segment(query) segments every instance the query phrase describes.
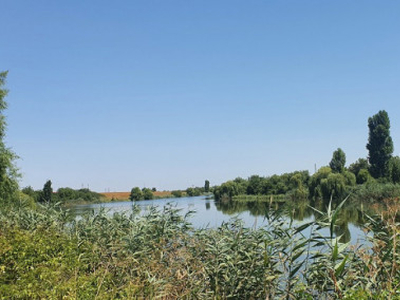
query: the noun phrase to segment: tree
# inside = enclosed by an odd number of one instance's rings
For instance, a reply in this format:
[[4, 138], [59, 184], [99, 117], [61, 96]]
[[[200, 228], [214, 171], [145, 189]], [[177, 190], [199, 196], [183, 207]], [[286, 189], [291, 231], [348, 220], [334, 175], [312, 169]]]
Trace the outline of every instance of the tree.
[[27, 195], [35, 202], [39, 201], [40, 193], [40, 191], [36, 191], [30, 186], [28, 186], [24, 188], [20, 191], [23, 193], [26, 195]]
[[356, 177], [353, 173], [346, 170], [344, 170], [342, 174], [344, 176], [345, 180], [345, 184], [348, 186], [355, 186], [356, 184]]
[[241, 191], [239, 183], [232, 181], [227, 181], [220, 186], [214, 190], [214, 195], [216, 200], [228, 200], [232, 198], [234, 196], [241, 194], [241, 192], [245, 192], [246, 191]]
[[190, 187], [186, 189], [186, 195], [190, 197], [194, 196], [194, 189]]
[[52, 201], [53, 191], [52, 187], [52, 183], [51, 180], [48, 180], [44, 185], [42, 192], [41, 198], [41, 202], [46, 202], [48, 203]]
[[307, 199], [309, 194], [309, 193], [308, 189], [303, 186], [302, 175], [299, 171], [298, 173], [296, 173], [290, 177], [290, 182], [293, 187], [291, 193], [292, 198], [295, 200], [303, 199]]
[[182, 191], [178, 190], [175, 190], [171, 191], [171, 193], [174, 197], [178, 198], [182, 197]]
[[353, 173], [353, 174], [357, 176], [361, 169], [362, 170], [368, 170], [370, 167], [367, 159], [363, 158], [359, 158], [357, 161], [351, 164], [350, 165], [348, 168], [349, 171]]
[[190, 197], [199, 196], [204, 192], [204, 188], [202, 187], [190, 187], [186, 189], [186, 195]]
[[143, 199], [143, 195], [142, 191], [139, 187], [135, 187], [133, 188], [132, 188], [129, 199], [132, 201], [137, 201]]
[[20, 191], [27, 195], [32, 196], [30, 197], [35, 197], [35, 192], [33, 188], [30, 186], [28, 186], [24, 188]]
[[253, 175], [249, 177], [248, 182], [247, 190], [247, 194], [252, 195], [258, 195], [262, 194], [263, 190], [263, 178], [257, 175]]
[[205, 180], [205, 184], [204, 189], [206, 193], [208, 193], [210, 188], [210, 184], [209, 180]]
[[8, 95], [8, 90], [4, 88], [5, 83], [8, 71], [4, 72], [0, 72], [0, 201], [8, 201], [13, 199], [16, 194], [18, 190], [18, 183], [17, 179], [20, 176], [14, 162], [18, 157], [10, 148], [6, 147], [4, 140], [5, 139], [6, 131], [7, 124], [6, 124], [4, 112], [7, 108], [7, 104], [4, 98]]
[[57, 191], [57, 196], [61, 201], [74, 200], [78, 198], [78, 192], [74, 190], [71, 188], [65, 187], [67, 188], [59, 188]]
[[329, 165], [332, 170], [332, 172], [337, 173], [341, 173], [344, 171], [344, 167], [346, 162], [346, 156], [344, 152], [341, 148], [338, 148], [337, 150], [333, 152], [333, 156], [331, 161], [330, 161]]
[[324, 166], [326, 167], [321, 167], [318, 171], [311, 176], [309, 185], [310, 195], [315, 199], [319, 199], [324, 197], [323, 192], [321, 187], [323, 182], [327, 180], [327, 178], [332, 172], [331, 168]]
[[391, 182], [396, 183], [400, 183], [400, 157], [396, 156], [394, 157], [392, 157], [389, 162], [389, 178]]
[[371, 177], [367, 169], [361, 169], [358, 173], [356, 178], [357, 184], [362, 184], [366, 183], [370, 181]]
[[346, 186], [346, 181], [345, 177], [341, 174], [335, 173], [330, 173], [327, 178], [321, 181], [321, 188], [323, 196], [324, 199], [328, 199], [332, 197], [336, 199], [341, 198], [345, 196]]
[[388, 176], [388, 162], [392, 156], [393, 150], [393, 143], [392, 139], [390, 135], [390, 121], [388, 115], [386, 111], [382, 110], [373, 116], [368, 119], [369, 134], [369, 138], [366, 147], [369, 152], [370, 174], [375, 178], [380, 178]]
[[148, 188], [144, 188], [142, 189], [143, 197], [145, 200], [149, 200], [153, 199], [154, 196], [152, 190]]

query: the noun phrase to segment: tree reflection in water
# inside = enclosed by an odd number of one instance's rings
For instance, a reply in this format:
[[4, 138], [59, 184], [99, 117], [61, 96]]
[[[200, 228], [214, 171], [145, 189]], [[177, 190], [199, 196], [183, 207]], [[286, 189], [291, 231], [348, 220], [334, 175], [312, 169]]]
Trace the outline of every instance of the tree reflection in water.
[[[234, 215], [242, 212], [246, 212], [255, 217], [265, 217], [271, 212], [278, 214], [289, 219], [301, 222], [322, 217], [319, 212], [326, 213], [328, 208], [329, 200], [314, 201], [306, 200], [289, 200], [285, 202], [273, 202], [259, 201], [251, 202], [229, 201], [216, 201], [215, 204], [217, 210], [229, 215]], [[341, 209], [339, 213], [339, 217], [334, 232], [336, 236], [341, 236], [341, 242], [349, 242], [351, 239], [351, 234], [349, 228], [349, 224], [362, 228], [366, 223], [367, 219], [366, 214], [370, 216], [376, 215], [383, 207], [376, 204], [368, 204], [352, 201], [349, 199]], [[340, 201], [332, 201], [332, 209], [335, 209]]]

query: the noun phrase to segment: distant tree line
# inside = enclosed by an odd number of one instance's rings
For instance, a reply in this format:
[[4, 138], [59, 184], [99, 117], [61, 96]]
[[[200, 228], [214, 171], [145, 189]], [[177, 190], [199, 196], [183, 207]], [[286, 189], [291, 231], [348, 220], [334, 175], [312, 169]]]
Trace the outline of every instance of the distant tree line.
[[[210, 186], [210, 182], [209, 180], [205, 180], [205, 182], [204, 187], [190, 187], [185, 190], [172, 190], [171, 192], [171, 196], [169, 197], [179, 198], [184, 196], [189, 197], [191, 197], [203, 195], [207, 193], [210, 193], [212, 189]], [[129, 199], [132, 201], [146, 200], [150, 200], [156, 198], [152, 192], [156, 191], [155, 187], [151, 190], [147, 188], [133, 187], [131, 191]], [[168, 196], [164, 196], [162, 197], [166, 197]]]
[[24, 188], [20, 191], [29, 196], [36, 202], [41, 203], [45, 203], [58, 202], [65, 203], [69, 201], [99, 202], [103, 196], [86, 188], [80, 189], [73, 189], [68, 187], [60, 188], [55, 192], [53, 192], [51, 179], [44, 184], [43, 190], [35, 190], [30, 186]]
[[363, 185], [390, 184], [400, 184], [400, 157], [392, 155], [394, 150], [393, 143], [390, 133], [390, 122], [389, 117], [386, 111], [382, 110], [368, 119], [369, 136], [367, 146], [368, 154], [368, 158], [360, 158], [346, 168], [346, 156], [344, 151], [340, 148], [334, 151], [328, 166], [323, 166], [314, 174], [310, 176], [308, 171], [299, 171], [266, 177], [254, 175], [246, 179], [240, 178], [225, 182], [213, 190], [216, 199], [230, 199], [234, 196], [241, 195], [286, 195], [297, 199], [311, 197], [312, 199], [343, 198], [352, 191], [357, 186]]
[[[129, 198], [132, 201], [147, 200], [151, 200], [156, 198], [152, 190], [148, 188], [143, 188], [135, 187], [130, 190], [132, 191], [131, 192]], [[200, 188], [194, 187], [196, 188], [188, 188], [185, 190], [172, 190], [171, 192], [171, 196], [169, 197], [179, 198], [185, 196], [191, 197], [194, 196], [199, 196], [203, 194], [204, 192], [204, 188]], [[165, 196], [163, 197], [167, 197], [169, 196]]]
[[308, 197], [308, 192], [306, 188], [310, 176], [308, 171], [298, 171], [291, 173], [287, 173], [280, 175], [275, 175], [268, 177], [262, 177], [258, 175], [252, 175], [247, 180], [239, 177], [233, 180], [228, 181], [217, 187], [214, 187], [214, 195], [217, 201], [223, 198], [231, 198], [238, 195], [278, 195], [291, 193], [294, 196], [306, 198]]

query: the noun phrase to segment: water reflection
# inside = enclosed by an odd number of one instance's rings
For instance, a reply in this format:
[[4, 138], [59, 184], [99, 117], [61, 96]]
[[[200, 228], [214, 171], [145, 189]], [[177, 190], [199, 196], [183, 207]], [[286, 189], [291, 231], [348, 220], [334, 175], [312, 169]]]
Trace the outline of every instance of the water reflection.
[[[161, 209], [170, 202], [185, 215], [189, 211], [196, 211], [189, 221], [197, 228], [212, 227], [219, 227], [223, 222], [227, 222], [233, 217], [241, 219], [247, 227], [259, 227], [267, 224], [268, 221], [266, 217], [271, 211], [278, 212], [289, 220], [293, 220], [300, 224], [309, 221], [321, 218], [321, 214], [318, 212], [326, 213], [329, 205], [329, 201], [307, 201], [303, 200], [299, 201], [275, 202], [216, 202], [206, 197], [201, 197], [182, 198], [138, 201], [133, 204], [138, 207], [145, 213], [150, 207], [155, 206]], [[346, 242], [350, 241], [354, 244], [363, 240], [365, 235], [362, 229], [366, 221], [365, 213], [372, 216], [376, 211], [376, 206], [368, 205], [347, 201], [345, 205], [340, 209], [337, 225], [334, 230], [335, 236], [342, 236], [341, 241]], [[132, 202], [111, 202], [111, 203], [84, 205], [78, 205], [72, 209], [78, 215], [82, 214], [88, 211], [97, 210], [104, 207], [109, 213], [120, 212], [124, 212], [128, 213], [132, 211], [133, 206]], [[335, 201], [332, 205], [332, 210], [339, 204]]]
[[[215, 202], [216, 209], [224, 214], [233, 215], [243, 212], [248, 211], [252, 217], [266, 217], [271, 210], [279, 213], [293, 220], [300, 222], [320, 219], [324, 213], [327, 213], [329, 205], [329, 201], [315, 201], [303, 200], [297, 201], [292, 200], [285, 202], [228, 202]], [[376, 213], [376, 207], [369, 205], [363, 205], [357, 202], [346, 202], [344, 206], [340, 209], [334, 232], [336, 236], [341, 236], [341, 242], [347, 242], [351, 241], [351, 231], [349, 227], [351, 225], [357, 227], [360, 232], [367, 220], [365, 213], [371, 216]], [[334, 201], [332, 204], [332, 209], [335, 209], [339, 203]]]

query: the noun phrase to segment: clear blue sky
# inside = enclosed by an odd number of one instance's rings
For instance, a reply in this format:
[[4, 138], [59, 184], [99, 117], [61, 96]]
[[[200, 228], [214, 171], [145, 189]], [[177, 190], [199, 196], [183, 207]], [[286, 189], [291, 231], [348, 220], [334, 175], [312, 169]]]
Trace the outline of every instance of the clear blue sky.
[[253, 174], [265, 176], [297, 170], [311, 170], [328, 164], [334, 150], [340, 147], [346, 152], [348, 164], [367, 155], [367, 118], [384, 108], [390, 115], [396, 156], [400, 150], [400, 1], [390, 1], [232, 1], [23, 1], [1, 1], [0, 70], [9, 70], [7, 86], [9, 90], [7, 115], [9, 124], [7, 142], [21, 158], [18, 163], [22, 173], [21, 187], [30, 185], [37, 189], [42, 188], [45, 181], [51, 179], [55, 188], [66, 186], [77, 188], [85, 186], [97, 191], [127, 191], [136, 186], [156, 187], [160, 190], [202, 186], [206, 178], [214, 185], [240, 176], [245, 178]]

